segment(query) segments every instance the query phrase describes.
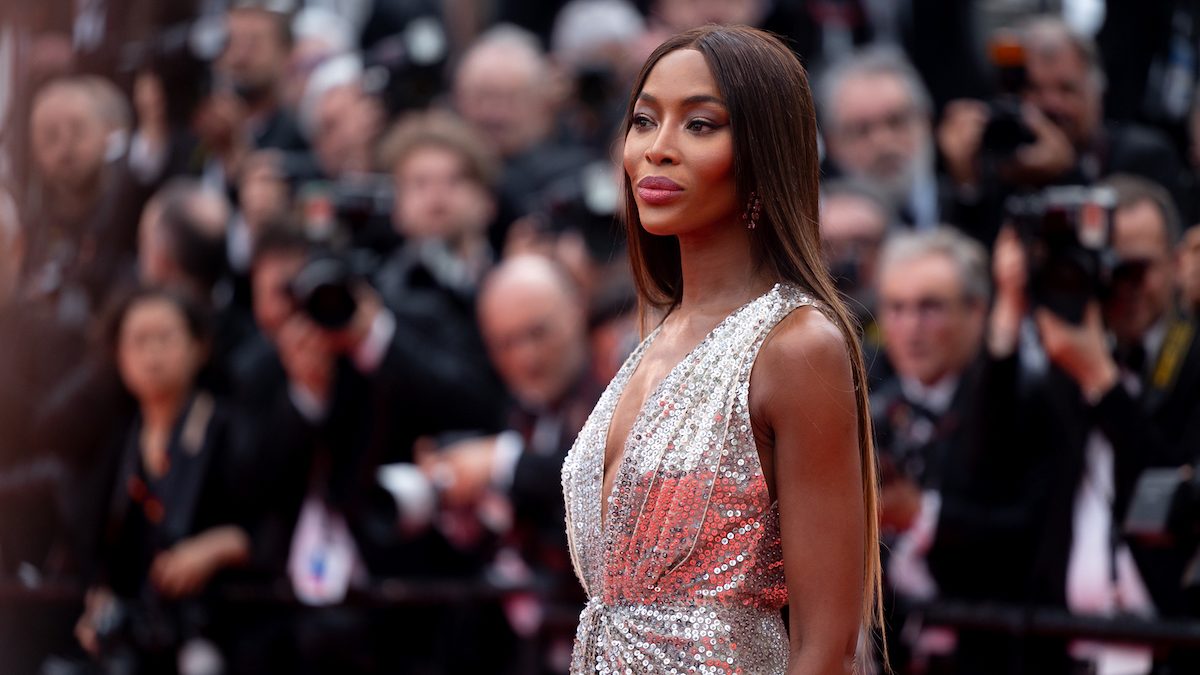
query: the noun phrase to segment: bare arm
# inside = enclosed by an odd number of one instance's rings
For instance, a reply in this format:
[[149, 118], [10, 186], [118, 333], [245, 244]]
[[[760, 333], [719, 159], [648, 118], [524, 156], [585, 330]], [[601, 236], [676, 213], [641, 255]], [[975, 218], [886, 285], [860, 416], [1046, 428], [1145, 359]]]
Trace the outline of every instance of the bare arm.
[[853, 672], [855, 651], [862, 618], [864, 590], [864, 534], [866, 526], [857, 427], [856, 401], [849, 358], [842, 333], [817, 309], [800, 308], [781, 323], [762, 350], [754, 370], [751, 409], [769, 429], [774, 438], [772, 461], [774, 476], [768, 475], [779, 502], [785, 575], [790, 603], [790, 675], [822, 675]]

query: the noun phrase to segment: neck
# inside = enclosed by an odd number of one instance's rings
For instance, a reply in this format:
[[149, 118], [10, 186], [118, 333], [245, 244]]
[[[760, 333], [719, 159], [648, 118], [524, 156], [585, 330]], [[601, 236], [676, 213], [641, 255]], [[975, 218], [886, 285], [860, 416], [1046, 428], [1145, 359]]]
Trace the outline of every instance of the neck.
[[679, 237], [680, 259], [683, 287], [683, 293], [679, 311], [704, 314], [711, 312], [724, 314], [768, 290], [774, 280], [766, 269], [755, 261], [752, 251], [751, 233], [740, 220], [733, 224], [724, 224], [698, 232]]
[[181, 392], [177, 394], [165, 395], [155, 398], [142, 401], [140, 407], [143, 420], [143, 429], [163, 430], [170, 429], [175, 423], [187, 399], [187, 392]]

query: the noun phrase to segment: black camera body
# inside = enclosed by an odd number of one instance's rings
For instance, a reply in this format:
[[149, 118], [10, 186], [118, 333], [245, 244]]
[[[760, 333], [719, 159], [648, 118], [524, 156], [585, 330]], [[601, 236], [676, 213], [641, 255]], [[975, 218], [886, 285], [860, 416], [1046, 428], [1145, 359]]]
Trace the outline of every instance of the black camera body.
[[1117, 259], [1111, 245], [1116, 195], [1110, 187], [1063, 186], [1047, 188], [1039, 192], [1010, 197], [1005, 205], [1008, 217], [1014, 223], [1026, 249], [1029, 275], [1028, 288], [1032, 302], [1075, 324], [1082, 323], [1085, 306], [1091, 301], [1104, 299], [1111, 289]]
[[328, 330], [340, 330], [348, 325], [357, 311], [358, 304], [355, 288], [367, 278], [365, 262], [355, 257], [338, 255], [326, 252], [313, 254], [288, 285], [288, 291], [296, 308], [303, 312], [319, 326]]
[[1010, 158], [1019, 147], [1033, 143], [1037, 138], [1024, 120], [1019, 100], [1008, 97], [1001, 97], [988, 102], [989, 118], [982, 135], [980, 151], [984, 157], [1002, 161]]
[[1191, 464], [1183, 467], [1147, 469], [1142, 472], [1135, 487], [1121, 532], [1133, 543], [1147, 550], [1166, 550], [1173, 549], [1186, 553], [1191, 550], [1191, 558], [1184, 567], [1182, 576], [1179, 580], [1186, 604], [1191, 612], [1200, 614], [1200, 507], [1200, 467]]
[[989, 39], [988, 52], [999, 94], [988, 103], [989, 118], [981, 139], [980, 153], [984, 158], [994, 161], [1004, 161], [1010, 158], [1018, 147], [1035, 142], [1036, 137], [1025, 122], [1022, 112], [1022, 97], [1028, 83], [1025, 49], [1018, 36], [1001, 31]]

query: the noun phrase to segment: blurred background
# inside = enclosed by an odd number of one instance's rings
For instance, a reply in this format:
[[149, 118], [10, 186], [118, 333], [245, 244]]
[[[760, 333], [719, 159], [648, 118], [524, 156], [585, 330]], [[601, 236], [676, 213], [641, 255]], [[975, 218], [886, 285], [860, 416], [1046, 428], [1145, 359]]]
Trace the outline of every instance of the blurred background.
[[[618, 211], [621, 194], [620, 145], [629, 86], [649, 51], [673, 33], [712, 22], [757, 25], [783, 36], [808, 68], [817, 101], [823, 163], [821, 223], [827, 263], [863, 324], [880, 464], [887, 646], [896, 673], [1163, 675], [1200, 672], [1200, 479], [1192, 465], [1200, 459], [1200, 199], [1200, 2], [1183, 0], [216, 0], [17, 0], [0, 5], [0, 665], [4, 673], [566, 673], [581, 597], [567, 553], [558, 469], [598, 395], [641, 337]], [[881, 635], [863, 635], [859, 665], [878, 673]]]

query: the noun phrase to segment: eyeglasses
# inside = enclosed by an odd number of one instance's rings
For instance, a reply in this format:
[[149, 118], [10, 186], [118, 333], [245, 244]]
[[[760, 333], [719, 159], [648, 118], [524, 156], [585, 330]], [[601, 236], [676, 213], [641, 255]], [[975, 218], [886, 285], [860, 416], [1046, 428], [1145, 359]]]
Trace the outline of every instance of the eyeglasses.
[[856, 120], [839, 125], [841, 134], [849, 141], [859, 141], [870, 137], [877, 127], [881, 127], [886, 130], [893, 133], [901, 133], [907, 131], [917, 118], [917, 111], [912, 105], [893, 111], [874, 119]]
[[953, 310], [967, 303], [965, 298], [949, 298], [929, 296], [909, 301], [883, 299], [879, 306], [881, 317], [884, 321], [896, 321], [910, 314], [914, 315], [918, 321], [926, 323], [943, 321], [947, 319]]

